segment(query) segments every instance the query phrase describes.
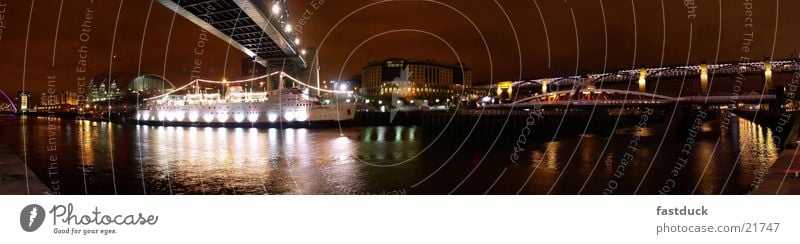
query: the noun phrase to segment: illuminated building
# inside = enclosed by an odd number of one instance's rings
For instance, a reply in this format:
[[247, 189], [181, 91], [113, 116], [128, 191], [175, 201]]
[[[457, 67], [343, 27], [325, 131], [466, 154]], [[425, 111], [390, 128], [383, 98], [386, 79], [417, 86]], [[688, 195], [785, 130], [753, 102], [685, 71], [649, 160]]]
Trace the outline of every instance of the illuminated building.
[[51, 93], [46, 92], [48, 91], [43, 91], [41, 95], [39, 105], [78, 105], [79, 101], [78, 100], [79, 96], [77, 92], [71, 91], [66, 91]]
[[160, 95], [164, 93], [175, 89], [175, 86], [171, 82], [160, 76], [151, 74], [145, 74], [147, 75], [142, 75], [135, 78], [128, 84], [127, 88], [128, 94], [135, 93], [141, 94], [139, 96], [146, 97]]
[[111, 100], [116, 100], [122, 97], [118, 84], [118, 80], [116, 76], [105, 73], [95, 76], [89, 83], [87, 91], [87, 100], [92, 103], [97, 102], [101, 102]]
[[27, 91], [20, 91], [15, 98], [15, 102], [19, 103], [18, 104], [18, 107], [20, 112], [27, 112], [29, 109], [29, 99], [30, 101], [31, 92]]
[[396, 58], [392, 58], [383, 61], [371, 63], [363, 68], [361, 75], [362, 87], [359, 91], [362, 95], [379, 100], [395, 99], [399, 98], [405, 102], [417, 105], [421, 103], [430, 104], [438, 103], [442, 105], [464, 90], [472, 86], [472, 70], [460, 64], [449, 65], [426, 61], [409, 60]]

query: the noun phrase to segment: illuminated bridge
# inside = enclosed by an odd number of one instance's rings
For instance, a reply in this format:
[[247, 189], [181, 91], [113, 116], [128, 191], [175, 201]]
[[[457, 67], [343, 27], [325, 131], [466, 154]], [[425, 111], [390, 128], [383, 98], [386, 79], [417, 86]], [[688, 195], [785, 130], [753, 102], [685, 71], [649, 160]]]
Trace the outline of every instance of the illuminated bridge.
[[0, 90], [0, 113], [17, 113], [18, 111], [14, 102], [3, 90]]
[[729, 95], [689, 96], [673, 97], [649, 93], [623, 90], [609, 89], [599, 89], [585, 88], [583, 89], [569, 90], [553, 92], [537, 95], [519, 100], [513, 103], [505, 104], [492, 104], [484, 105], [484, 107], [492, 109], [506, 109], [510, 108], [519, 109], [524, 109], [552, 107], [564, 107], [568, 106], [573, 107], [618, 107], [622, 106], [631, 107], [640, 107], [644, 106], [649, 107], [683, 105], [727, 105], [732, 103], [736, 105], [747, 104], [768, 104], [776, 99], [776, 95], [764, 95], [758, 94], [733, 96]]
[[509, 94], [513, 91], [532, 91], [546, 93], [552, 88], [581, 86], [586, 87], [594, 87], [599, 84], [608, 83], [625, 83], [637, 80], [639, 92], [645, 92], [648, 81], [675, 79], [690, 79], [699, 78], [697, 95], [706, 95], [709, 91], [709, 77], [720, 76], [730, 76], [763, 75], [766, 89], [773, 88], [772, 78], [773, 74], [788, 73], [800, 71], [800, 60], [765, 60], [758, 62], [742, 62], [711, 64], [653, 68], [644, 68], [625, 70], [610, 73], [590, 74], [579, 76], [572, 76], [545, 78], [501, 83], [474, 87], [478, 90], [488, 90], [495, 91], [499, 95], [503, 93]]
[[298, 48], [300, 40], [289, 21], [289, 14], [285, 0], [260, 1], [256, 0], [157, 0], [163, 5], [238, 49], [269, 70], [283, 70], [296, 75], [300, 70], [308, 67], [303, 55], [305, 51]]

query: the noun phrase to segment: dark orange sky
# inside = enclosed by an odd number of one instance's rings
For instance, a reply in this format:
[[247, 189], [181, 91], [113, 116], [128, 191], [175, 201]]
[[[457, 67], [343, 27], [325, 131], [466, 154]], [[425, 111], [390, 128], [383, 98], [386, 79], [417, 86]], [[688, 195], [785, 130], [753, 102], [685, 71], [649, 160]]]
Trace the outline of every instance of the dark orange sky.
[[[227, 71], [225, 69], [226, 43], [212, 36], [206, 41], [203, 56], [195, 55], [193, 51], [200, 39], [200, 28], [177, 15], [174, 22], [172, 12], [158, 3], [147, 0], [104, 1], [74, 0], [64, 1], [60, 23], [58, 17], [60, 0], [35, 1], [30, 23], [30, 34], [26, 37], [28, 19], [32, 0], [5, 1], [7, 6], [5, 21], [7, 28], [3, 34], [0, 51], [3, 55], [3, 64], [0, 68], [0, 88], [13, 92], [22, 89], [23, 73], [26, 89], [38, 92], [47, 85], [47, 75], [56, 75], [56, 89], [75, 89], [78, 85], [76, 68], [81, 60], [78, 51], [83, 43], [80, 39], [85, 30], [83, 26], [88, 8], [94, 13], [87, 43], [88, 69], [90, 76], [112, 70], [120, 74], [120, 78], [131, 79], [139, 73], [152, 73], [162, 75], [175, 83], [187, 83], [196, 56], [203, 60], [202, 69], [204, 77], [220, 79], [224, 69], [229, 76], [240, 75], [240, 60], [243, 56], [237, 49], [231, 49], [228, 55]], [[119, 22], [115, 39], [114, 30], [118, 9]], [[111, 67], [112, 43], [116, 57]], [[24, 53], [27, 39], [27, 61]], [[55, 55], [55, 67], [51, 63]], [[58, 30], [56, 40], [56, 26]]]
[[[473, 69], [476, 82], [481, 82], [573, 74], [575, 70], [597, 72], [635, 67], [685, 64], [688, 55], [690, 62], [733, 61], [744, 55], [758, 61], [773, 54], [777, 58], [787, 58], [800, 47], [800, 17], [796, 14], [800, 1], [754, 0], [752, 8], [753, 28], [745, 28], [746, 10], [741, 1], [698, 1], [694, 19], [683, 1], [615, 0], [546, 1], [542, 0], [496, 1], [489, 0], [395, 1], [380, 2], [365, 0], [288, 0], [296, 28], [301, 31], [302, 47], [319, 46], [323, 79], [336, 79], [342, 69], [344, 79], [350, 77], [369, 61], [393, 57], [434, 60], [445, 63], [455, 63], [459, 59]], [[87, 7], [95, 12], [89, 42], [89, 75], [114, 70], [127, 78], [139, 73], [163, 74], [175, 83], [188, 83], [200, 29], [181, 17], [177, 16], [160, 4], [147, 0], [94, 0], [66, 0], [59, 20], [59, 0], [35, 1], [31, 17], [31, 0], [0, 0], [4, 17], [0, 47], [0, 89], [14, 93], [21, 89], [24, 80], [26, 89], [37, 91], [47, 86], [47, 75], [55, 75], [57, 89], [75, 89], [81, 29]], [[213, 37], [206, 43], [202, 66], [203, 77], [216, 79], [239, 76], [241, 53], [233, 48], [226, 54], [227, 44]], [[742, 52], [744, 34], [752, 32], [754, 36], [749, 52]], [[114, 40], [114, 26], [120, 6], [119, 22]], [[112, 46], [116, 58], [110, 68]], [[305, 12], [305, 24], [299, 26]], [[30, 33], [26, 34], [30, 16]], [[690, 26], [692, 31], [690, 52]]]

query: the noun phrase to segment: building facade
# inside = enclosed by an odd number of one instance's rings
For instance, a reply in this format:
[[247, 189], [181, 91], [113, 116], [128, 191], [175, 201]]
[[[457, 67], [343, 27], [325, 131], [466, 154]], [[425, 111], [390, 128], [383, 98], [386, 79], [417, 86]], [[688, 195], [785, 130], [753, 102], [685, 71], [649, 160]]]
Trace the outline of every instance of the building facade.
[[128, 94], [138, 94], [142, 97], [148, 97], [160, 95], [167, 92], [174, 90], [175, 86], [171, 82], [160, 76], [151, 74], [145, 74], [135, 78], [128, 84], [127, 88]]
[[361, 77], [362, 88], [358, 90], [362, 95], [376, 99], [393, 98], [399, 97], [407, 101], [442, 101], [447, 101], [455, 95], [472, 86], [472, 70], [461, 64], [452, 65], [436, 63], [432, 61], [420, 61], [395, 58], [391, 59], [371, 63], [362, 69]]
[[19, 91], [15, 97], [14, 99], [19, 112], [26, 112], [33, 107], [31, 103], [30, 104], [31, 92], [29, 91]]
[[55, 92], [51, 93], [46, 90], [41, 93], [39, 105], [43, 106], [48, 105], [78, 105], [79, 101], [79, 94], [73, 91], [69, 91]]
[[121, 98], [122, 94], [120, 89], [118, 85], [118, 79], [116, 75], [111, 75], [104, 73], [95, 76], [88, 84], [87, 93], [87, 102], [91, 103], [102, 102], [112, 100], [117, 100]]

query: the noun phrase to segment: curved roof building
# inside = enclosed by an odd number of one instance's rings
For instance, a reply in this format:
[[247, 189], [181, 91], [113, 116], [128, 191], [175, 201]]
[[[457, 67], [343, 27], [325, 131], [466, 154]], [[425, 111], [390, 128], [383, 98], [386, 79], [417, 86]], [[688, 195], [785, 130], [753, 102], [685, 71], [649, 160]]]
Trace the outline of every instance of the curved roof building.
[[168, 80], [160, 76], [152, 74], [147, 74], [136, 77], [128, 84], [127, 90], [132, 93], [137, 93], [145, 95], [158, 95], [171, 90], [175, 89], [175, 86]]

